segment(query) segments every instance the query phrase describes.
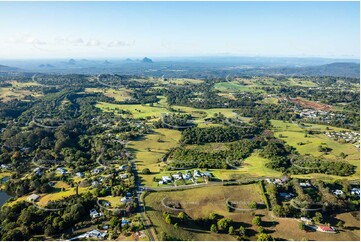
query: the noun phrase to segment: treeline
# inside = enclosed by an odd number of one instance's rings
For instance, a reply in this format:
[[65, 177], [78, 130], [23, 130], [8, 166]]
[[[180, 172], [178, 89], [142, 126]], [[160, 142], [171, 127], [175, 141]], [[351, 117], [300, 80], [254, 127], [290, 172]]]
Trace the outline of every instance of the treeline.
[[214, 142], [230, 142], [242, 139], [248, 138], [252, 138], [260, 132], [260, 129], [254, 126], [250, 126], [246, 128], [241, 128], [233, 126], [228, 127], [218, 127], [200, 128], [196, 127], [184, 130], [182, 134], [182, 139], [181, 137], [180, 143], [185, 144], [202, 144]]
[[8, 206], [4, 206], [0, 211], [1, 230], [0, 231], [1, 240], [6, 241], [20, 241], [29, 240], [37, 235], [44, 235], [48, 236], [57, 235], [59, 236], [67, 230], [73, 227], [78, 223], [86, 220], [90, 220], [89, 212], [96, 204], [96, 198], [90, 194], [86, 194], [82, 196], [72, 196], [63, 201], [59, 201], [58, 205], [64, 202], [64, 206], [56, 212], [52, 212], [40, 209], [30, 203], [24, 201]]

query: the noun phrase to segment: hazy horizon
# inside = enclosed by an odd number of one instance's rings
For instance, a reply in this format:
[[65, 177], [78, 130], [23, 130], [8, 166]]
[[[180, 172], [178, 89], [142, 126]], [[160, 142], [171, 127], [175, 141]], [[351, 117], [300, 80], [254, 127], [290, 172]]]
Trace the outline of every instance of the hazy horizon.
[[1, 59], [67, 59], [71, 58], [102, 59], [140, 58], [146, 56], [153, 58], [175, 58], [231, 56], [244, 57], [316, 58], [359, 59], [360, 46], [359, 2], [1, 2], [0, 6], [3, 11], [0, 20], [2, 35], [0, 42]]

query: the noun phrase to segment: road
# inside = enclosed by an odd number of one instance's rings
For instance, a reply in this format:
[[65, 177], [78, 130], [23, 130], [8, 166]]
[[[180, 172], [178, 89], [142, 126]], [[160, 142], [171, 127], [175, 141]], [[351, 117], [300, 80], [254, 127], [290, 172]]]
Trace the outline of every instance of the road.
[[142, 200], [141, 202], [141, 195], [143, 194], [143, 190], [141, 186], [141, 183], [139, 178], [137, 169], [134, 160], [131, 160], [132, 169], [134, 176], [135, 185], [136, 189], [137, 197], [136, 201], [138, 206], [137, 207], [137, 213], [139, 213], [142, 219], [149, 236], [149, 238], [151, 241], [155, 241], [155, 240], [152, 229], [151, 230], [150, 225], [148, 222], [147, 216], [145, 212], [145, 206], [143, 202]]

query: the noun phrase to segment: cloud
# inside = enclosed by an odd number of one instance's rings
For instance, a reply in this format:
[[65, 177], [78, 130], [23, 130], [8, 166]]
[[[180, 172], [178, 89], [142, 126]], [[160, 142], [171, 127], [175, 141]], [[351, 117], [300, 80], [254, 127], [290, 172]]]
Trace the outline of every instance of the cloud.
[[22, 35], [18, 36], [12, 37], [8, 39], [8, 42], [16, 44], [27, 44], [35, 46], [43, 45], [42, 46], [47, 44], [47, 42], [45, 41], [39, 40], [38, 38], [34, 37], [31, 35]]
[[127, 43], [123, 41], [115, 40], [110, 42], [106, 45], [109, 47], [122, 47], [127, 45]]
[[86, 44], [88, 46], [101, 46], [102, 44], [99, 40], [93, 39], [89, 40]]
[[84, 40], [81, 38], [68, 37], [66, 38], [60, 39], [60, 43], [61, 42], [65, 44], [76, 45], [80, 45], [84, 44]]

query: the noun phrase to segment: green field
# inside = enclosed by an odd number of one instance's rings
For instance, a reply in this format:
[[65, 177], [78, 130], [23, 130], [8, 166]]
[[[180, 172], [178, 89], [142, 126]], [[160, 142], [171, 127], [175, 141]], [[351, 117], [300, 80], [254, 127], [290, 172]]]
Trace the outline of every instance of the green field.
[[[357, 166], [356, 173], [351, 176], [348, 176], [347, 179], [354, 180], [359, 180], [359, 165], [360, 155], [359, 151], [356, 147], [351, 144], [342, 144], [338, 142], [331, 139], [324, 134], [320, 134], [308, 135], [305, 138], [305, 130], [317, 130], [322, 132], [326, 131], [326, 125], [306, 124], [308, 128], [300, 128], [297, 124], [289, 123], [285, 123], [281, 121], [272, 120], [272, 124], [274, 127], [274, 131], [275, 137], [278, 137], [285, 141], [288, 144], [294, 147], [303, 155], [308, 154], [318, 157], [323, 157], [331, 159], [340, 159], [339, 155], [342, 152], [348, 155], [345, 160], [351, 164]], [[323, 178], [327, 177], [330, 179], [339, 179], [343, 177], [325, 175], [323, 174], [311, 174], [313, 175], [301, 176], [297, 177], [306, 177]], [[322, 144], [326, 145], [333, 150], [327, 155], [325, 155], [321, 152], [319, 152], [318, 147]], [[330, 131], [340, 131], [345, 129], [333, 127], [329, 127]], [[302, 142], [306, 144], [300, 145], [299, 142]]]
[[[226, 203], [227, 199], [238, 203], [240, 208], [248, 208], [247, 204], [254, 201], [260, 204], [264, 204], [258, 184], [250, 184], [252, 185], [232, 186], [214, 186], [174, 192], [162, 192], [152, 193], [145, 198], [145, 202], [148, 216], [149, 216], [157, 232], [165, 231], [169, 235], [181, 240], [235, 240], [235, 237], [225, 234], [220, 234], [210, 233], [208, 228], [197, 227], [190, 225], [193, 229], [197, 229], [197, 233], [185, 229], [181, 225], [178, 229], [174, 229], [173, 225], [166, 224], [162, 215], [162, 211], [167, 211], [173, 214], [177, 215], [178, 211], [174, 212], [168, 209], [162, 205], [161, 200], [167, 199], [163, 201], [175, 201], [180, 203], [185, 213], [193, 219], [208, 217], [211, 212], [212, 212], [231, 219], [236, 222], [251, 223], [253, 216], [250, 211], [242, 212], [229, 212]], [[258, 211], [259, 213], [263, 213], [267, 212], [263, 209]]]

